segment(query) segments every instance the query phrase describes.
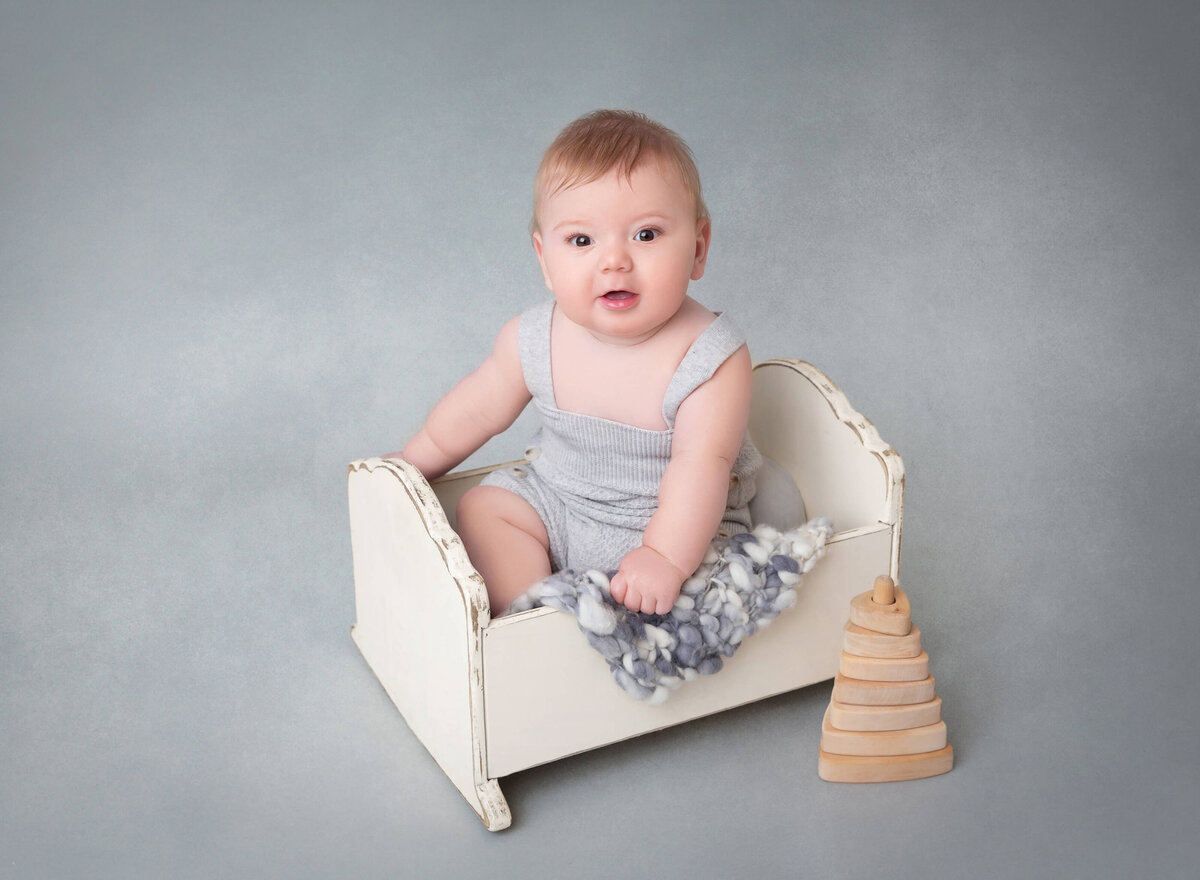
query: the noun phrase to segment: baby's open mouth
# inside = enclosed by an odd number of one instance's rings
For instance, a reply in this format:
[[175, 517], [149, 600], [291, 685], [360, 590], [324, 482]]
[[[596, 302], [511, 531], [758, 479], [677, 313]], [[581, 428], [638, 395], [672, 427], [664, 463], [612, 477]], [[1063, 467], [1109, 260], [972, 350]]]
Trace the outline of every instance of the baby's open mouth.
[[612, 290], [604, 294], [600, 297], [603, 307], [611, 311], [627, 310], [634, 307], [638, 301], [638, 294], [624, 290]]
[[634, 293], [623, 290], [614, 290], [604, 294], [604, 298], [613, 302], [621, 302], [629, 300], [636, 296]]

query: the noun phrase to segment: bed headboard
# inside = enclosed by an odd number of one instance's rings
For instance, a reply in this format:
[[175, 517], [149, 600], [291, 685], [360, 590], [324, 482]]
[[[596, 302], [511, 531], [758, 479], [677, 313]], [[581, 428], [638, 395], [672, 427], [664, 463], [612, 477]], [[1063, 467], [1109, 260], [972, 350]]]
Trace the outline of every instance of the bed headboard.
[[855, 410], [838, 387], [821, 371], [807, 362], [790, 359], [773, 359], [755, 365], [750, 434], [760, 451], [786, 469], [799, 487], [809, 516], [828, 516], [838, 533], [881, 523], [900, 524], [904, 476], [903, 464], [897, 452], [884, 442], [871, 422]]

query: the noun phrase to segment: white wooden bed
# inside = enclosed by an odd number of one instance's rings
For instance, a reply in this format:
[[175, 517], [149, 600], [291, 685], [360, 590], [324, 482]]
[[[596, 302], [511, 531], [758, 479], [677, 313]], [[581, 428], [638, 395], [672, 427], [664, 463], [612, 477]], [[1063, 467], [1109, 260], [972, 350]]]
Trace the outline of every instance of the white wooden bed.
[[839, 667], [842, 631], [850, 600], [885, 572], [898, 580], [904, 474], [901, 458], [822, 372], [801, 360], [775, 359], [756, 365], [750, 431], [758, 448], [790, 473], [800, 490], [810, 516], [829, 516], [835, 529], [824, 558], [801, 584], [798, 604], [744, 644], [719, 674], [687, 682], [662, 706], [634, 702], [616, 685], [603, 658], [588, 645], [571, 616], [545, 607], [492, 620], [485, 588], [454, 529], [456, 500], [493, 467], [450, 474], [429, 484], [414, 467], [400, 460], [372, 458], [350, 464], [349, 489], [357, 622], [351, 629], [356, 644], [409, 725], [490, 830], [507, 828], [512, 818], [497, 780], [516, 771], [834, 677]]

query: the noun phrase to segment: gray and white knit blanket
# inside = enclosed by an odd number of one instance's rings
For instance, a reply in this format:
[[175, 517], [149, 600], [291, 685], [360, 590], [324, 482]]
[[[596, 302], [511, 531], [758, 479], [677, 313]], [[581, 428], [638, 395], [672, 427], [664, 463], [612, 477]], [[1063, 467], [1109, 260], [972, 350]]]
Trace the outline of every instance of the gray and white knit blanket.
[[832, 528], [828, 519], [820, 518], [783, 533], [767, 525], [759, 525], [752, 532], [714, 540], [699, 568], [684, 584], [673, 609], [662, 615], [636, 613], [615, 602], [609, 592], [609, 576], [596, 570], [562, 570], [542, 580], [510, 606], [511, 613], [544, 605], [573, 614], [588, 641], [607, 661], [618, 684], [633, 698], [659, 705], [686, 680], [717, 672], [744, 640], [766, 626], [785, 609], [794, 605], [801, 578], [822, 556]]

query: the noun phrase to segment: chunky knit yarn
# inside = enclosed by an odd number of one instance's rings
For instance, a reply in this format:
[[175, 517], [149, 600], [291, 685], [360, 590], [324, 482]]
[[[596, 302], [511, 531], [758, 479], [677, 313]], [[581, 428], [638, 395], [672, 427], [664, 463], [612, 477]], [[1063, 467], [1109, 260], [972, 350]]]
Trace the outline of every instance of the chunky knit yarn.
[[762, 524], [751, 532], [715, 539], [697, 571], [685, 581], [674, 607], [663, 616], [634, 612], [612, 600], [608, 584], [613, 572], [562, 570], [544, 579], [511, 605], [510, 613], [544, 605], [573, 614], [590, 644], [606, 659], [618, 684], [633, 698], [655, 704], [663, 703], [683, 681], [719, 671], [740, 644], [796, 602], [796, 587], [823, 554], [833, 527], [824, 517], [784, 533]]

